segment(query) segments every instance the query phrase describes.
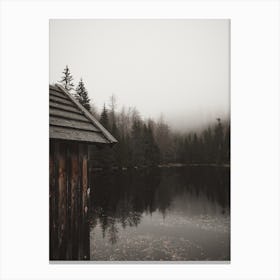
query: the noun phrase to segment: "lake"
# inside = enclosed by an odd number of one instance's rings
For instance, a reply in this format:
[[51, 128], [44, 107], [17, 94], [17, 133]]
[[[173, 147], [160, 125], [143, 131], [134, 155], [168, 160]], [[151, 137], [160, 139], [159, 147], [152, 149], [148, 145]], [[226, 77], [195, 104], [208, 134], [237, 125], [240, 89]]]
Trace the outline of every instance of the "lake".
[[147, 168], [131, 170], [105, 172], [101, 171], [94, 171], [90, 174], [92, 187], [90, 198], [89, 220], [87, 226], [87, 259], [95, 261], [230, 261], [230, 168], [224, 167], [196, 167]]

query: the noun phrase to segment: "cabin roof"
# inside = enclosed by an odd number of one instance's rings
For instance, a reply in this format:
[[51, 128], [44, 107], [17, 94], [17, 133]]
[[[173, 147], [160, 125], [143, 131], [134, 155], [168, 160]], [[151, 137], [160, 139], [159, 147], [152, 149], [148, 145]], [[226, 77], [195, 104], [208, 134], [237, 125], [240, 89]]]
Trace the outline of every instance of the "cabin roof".
[[67, 91], [59, 84], [49, 85], [49, 137], [52, 139], [57, 139], [92, 143], [109, 144], [114, 144], [118, 142], [95, 118]]

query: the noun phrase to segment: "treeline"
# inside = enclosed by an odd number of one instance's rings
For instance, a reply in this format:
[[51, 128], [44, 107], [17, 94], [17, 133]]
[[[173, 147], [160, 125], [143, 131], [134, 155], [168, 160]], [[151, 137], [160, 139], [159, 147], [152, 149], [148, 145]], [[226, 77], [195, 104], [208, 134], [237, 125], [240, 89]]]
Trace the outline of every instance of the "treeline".
[[101, 114], [98, 114], [92, 101], [89, 99], [87, 90], [81, 77], [76, 89], [74, 88], [73, 79], [68, 66], [65, 67], [60, 83], [70, 92], [74, 95], [79, 102], [95, 116], [108, 131], [118, 140], [118, 144], [112, 147], [99, 148], [92, 145], [90, 148], [90, 161], [92, 166], [97, 167], [126, 167], [155, 166], [161, 164], [179, 163], [188, 164], [228, 164], [230, 161], [230, 125], [229, 120], [222, 120], [218, 118], [211, 123], [207, 128], [200, 132], [182, 133], [176, 133], [170, 130], [169, 126], [165, 123], [162, 116], [157, 122], [151, 119], [143, 120], [136, 108], [127, 108], [123, 107], [120, 111], [116, 111], [116, 99], [114, 95], [111, 96], [108, 109], [104, 104]]
[[200, 132], [184, 133], [176, 133], [170, 130], [169, 126], [164, 122], [163, 118], [156, 122], [153, 119], [143, 120], [138, 112], [135, 108], [123, 108], [120, 112], [116, 112], [114, 103], [116, 99], [112, 95], [110, 109], [107, 109], [105, 105], [99, 118], [102, 125], [118, 140], [118, 144], [111, 148], [107, 147], [103, 149], [91, 148], [90, 156], [94, 167], [109, 167], [113, 166], [120, 167], [126, 167], [155, 166], [161, 164], [179, 163], [188, 164], [228, 164], [230, 160], [230, 125], [228, 121], [223, 121], [219, 118], [211, 125]]

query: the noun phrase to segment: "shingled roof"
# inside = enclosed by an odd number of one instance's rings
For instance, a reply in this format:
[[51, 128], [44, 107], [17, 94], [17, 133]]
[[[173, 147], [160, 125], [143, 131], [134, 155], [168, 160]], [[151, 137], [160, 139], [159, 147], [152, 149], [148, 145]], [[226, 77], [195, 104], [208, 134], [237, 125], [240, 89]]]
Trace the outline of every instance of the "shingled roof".
[[114, 144], [118, 142], [79, 102], [59, 84], [49, 85], [49, 135], [51, 139], [58, 139], [91, 143], [110, 144]]

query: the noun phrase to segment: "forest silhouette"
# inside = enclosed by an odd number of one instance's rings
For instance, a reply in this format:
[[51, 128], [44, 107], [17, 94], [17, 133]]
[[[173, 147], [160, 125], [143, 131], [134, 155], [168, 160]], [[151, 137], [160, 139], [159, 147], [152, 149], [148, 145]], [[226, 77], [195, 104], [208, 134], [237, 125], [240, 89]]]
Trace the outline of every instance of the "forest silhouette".
[[99, 119], [102, 125], [114, 135], [119, 143], [112, 148], [108, 147], [104, 149], [99, 149], [91, 146], [90, 155], [94, 167], [107, 167], [111, 166], [122, 167], [132, 167], [155, 166], [162, 164], [170, 164], [174, 163], [189, 164], [229, 164], [230, 160], [230, 126], [229, 121], [223, 121], [219, 118], [212, 124], [201, 131], [197, 132], [196, 131], [187, 133], [172, 131], [166, 122], [161, 118], [157, 122], [151, 119], [143, 120], [136, 109], [124, 109], [120, 112], [115, 112], [114, 107], [108, 110], [104, 105], [103, 110]]

